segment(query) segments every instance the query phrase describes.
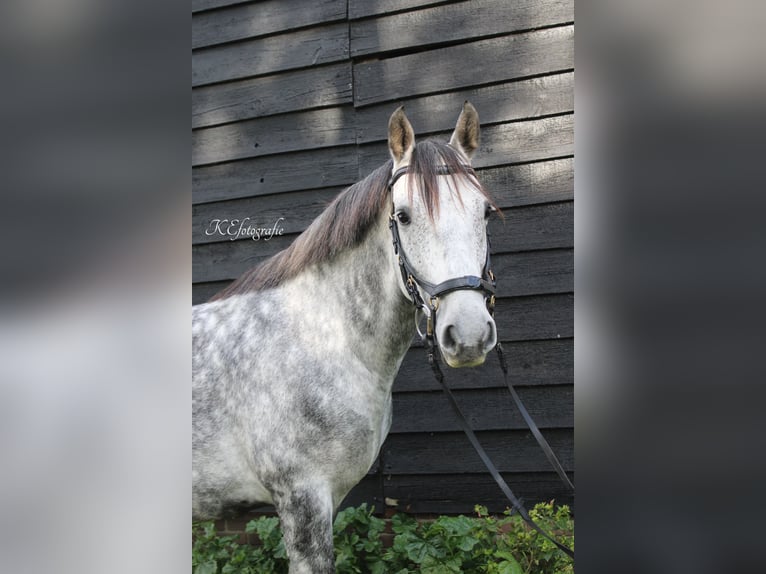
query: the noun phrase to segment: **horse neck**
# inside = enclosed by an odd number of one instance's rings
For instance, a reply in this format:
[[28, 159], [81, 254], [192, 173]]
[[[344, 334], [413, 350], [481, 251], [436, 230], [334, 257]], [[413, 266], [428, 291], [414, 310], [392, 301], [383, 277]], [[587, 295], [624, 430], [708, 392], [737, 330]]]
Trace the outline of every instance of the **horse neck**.
[[318, 266], [305, 277], [304, 285], [313, 291], [318, 319], [330, 321], [339, 327], [337, 335], [343, 339], [345, 348], [366, 364], [368, 368], [385, 379], [393, 379], [409, 346], [413, 331], [413, 308], [400, 291], [387, 219], [384, 213], [359, 245]]

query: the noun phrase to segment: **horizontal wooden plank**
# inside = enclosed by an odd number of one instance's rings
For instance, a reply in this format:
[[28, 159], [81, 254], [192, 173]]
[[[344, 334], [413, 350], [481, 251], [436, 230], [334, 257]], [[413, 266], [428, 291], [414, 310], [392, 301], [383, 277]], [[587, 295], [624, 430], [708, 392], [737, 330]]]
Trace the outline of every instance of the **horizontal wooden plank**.
[[192, 54], [192, 85], [196, 86], [274, 73], [280, 71], [339, 61], [348, 58], [348, 44], [347, 23], [341, 22], [279, 35], [196, 50]]
[[558, 294], [518, 298], [504, 298], [498, 299], [495, 314], [495, 319], [499, 340], [504, 341], [568, 338], [574, 336], [574, 294]]
[[[445, 432], [461, 430], [446, 395], [441, 391], [428, 392], [414, 392], [393, 394], [393, 421], [390, 433]], [[527, 426], [515, 405], [507, 388], [454, 391], [455, 397], [465, 417], [474, 431], [502, 430], [506, 429], [525, 430]], [[521, 387], [517, 392], [539, 429], [558, 428], [570, 428], [574, 427], [573, 385]]]
[[517, 0], [511, 8], [506, 0], [473, 0], [469, 2], [453, 3], [371, 19], [352, 22], [350, 29], [352, 57], [357, 57], [416, 47], [421, 48], [439, 44], [519, 31], [572, 22], [574, 18], [573, 0]]
[[[573, 113], [559, 116], [540, 118], [489, 126], [481, 130], [480, 146], [472, 160], [473, 167], [483, 168], [544, 160], [569, 156], [574, 153], [574, 118]], [[360, 174], [367, 174], [388, 159], [389, 154], [386, 142], [359, 145]], [[451, 132], [444, 132], [433, 138], [443, 141], [448, 141]]]
[[[573, 246], [573, 202], [560, 203], [516, 208], [505, 211], [505, 220], [492, 220], [489, 227], [492, 238], [493, 254], [559, 248], [569, 248]], [[256, 263], [275, 254], [285, 248], [295, 239], [296, 235], [284, 235], [265, 241], [257, 241], [247, 238], [242, 238], [235, 241], [224, 240], [216, 243], [193, 245], [193, 282], [217, 281], [236, 278]], [[285, 216], [285, 225], [289, 224], [290, 216]], [[242, 217], [250, 215], [242, 212]]]
[[192, 13], [234, 5], [243, 4], [253, 0], [192, 0]]
[[[502, 513], [511, 505], [490, 475], [486, 474], [418, 475], [385, 475], [383, 486], [385, 497], [391, 502], [396, 501], [391, 505], [397, 512], [445, 514], [473, 514], [475, 505], [480, 504], [488, 508], [490, 513]], [[574, 503], [573, 493], [561, 481], [555, 473], [501, 473], [504, 479], [515, 494], [523, 499], [527, 508], [533, 507], [536, 503], [554, 500], [557, 505], [568, 504], [571, 508]], [[574, 473], [569, 471], [568, 475], [574, 483]]]
[[[192, 205], [192, 244], [198, 244], [234, 240], [240, 229], [240, 225], [261, 228], [272, 228], [277, 221], [286, 234], [294, 234], [302, 232], [327, 206], [344, 188], [324, 188], [285, 194], [279, 194], [219, 202]], [[219, 220], [221, 224], [216, 224], [214, 220]]]
[[245, 271], [278, 252], [288, 247], [296, 236], [276, 236], [267, 241], [240, 240], [224, 243], [213, 243], [196, 245], [192, 245], [192, 282], [204, 282], [218, 280], [222, 277], [233, 278], [240, 276]]
[[344, 62], [274, 75], [198, 87], [192, 90], [192, 127], [197, 128], [275, 114], [350, 103], [352, 98], [351, 62]]
[[497, 296], [504, 297], [569, 292], [574, 291], [574, 254], [573, 249], [554, 249], [549, 250], [503, 254], [496, 255], [492, 261], [493, 271], [498, 281], [497, 290]]
[[504, 220], [496, 218], [490, 221], [489, 228], [492, 240], [492, 253], [514, 252], [541, 249], [573, 247], [574, 240], [573, 201], [548, 204], [527, 206], [504, 210]]
[[194, 166], [296, 151], [355, 144], [355, 135], [353, 110], [349, 105], [330, 108], [255, 119], [225, 125], [199, 129], [192, 132], [192, 162]]
[[444, 2], [444, 0], [349, 0], [349, 18], [354, 19], [415, 8]]
[[[574, 108], [574, 74], [569, 72], [546, 76], [414, 98], [406, 101], [405, 107], [407, 116], [418, 136], [422, 134], [447, 133], [453, 130], [464, 101], [469, 100], [477, 110], [483, 127], [489, 124], [571, 112]], [[387, 125], [394, 106], [388, 102], [358, 109], [356, 114], [357, 136], [358, 143], [383, 142], [387, 140]]]
[[571, 200], [574, 196], [574, 161], [572, 157], [552, 160], [494, 168], [485, 168], [477, 170], [479, 178], [485, 188], [492, 196], [501, 208], [514, 207], [533, 204]]
[[559, 27], [477, 41], [460, 45], [384, 59], [357, 63], [354, 68], [354, 91], [355, 105], [360, 106], [450, 90], [573, 69], [573, 25]]
[[574, 151], [574, 114], [566, 115], [495, 125], [483, 130], [479, 148], [472, 164], [477, 168], [514, 163], [521, 163], [572, 155]]
[[346, 0], [267, 0], [254, 3], [239, 4], [222, 9], [198, 14], [192, 18], [192, 48], [197, 48], [287, 31], [316, 24], [325, 23], [346, 19]]
[[[502, 341], [509, 372], [509, 379], [517, 389], [524, 386], [570, 384], [574, 379], [574, 361], [573, 340], [568, 338], [560, 339], [510, 342]], [[414, 391], [437, 391], [442, 389], [434, 378], [423, 348], [411, 348], [406, 355], [394, 384], [394, 392], [398, 394]], [[451, 389], [505, 388], [505, 383], [494, 352], [481, 367], [454, 369], [448, 368], [444, 371]]]
[[[406, 433], [389, 435], [382, 448], [383, 474], [439, 474], [480, 473], [485, 467], [464, 435], [458, 432], [439, 433]], [[550, 465], [530, 431], [512, 430], [508, 431], [480, 431], [476, 433], [478, 439], [500, 472], [538, 472], [550, 470]], [[574, 442], [572, 429], [547, 429], [543, 434], [566, 471], [574, 470]]]
[[194, 168], [192, 170], [192, 198], [194, 204], [223, 200], [334, 186], [347, 186], [358, 180], [358, 158], [353, 146], [342, 146], [263, 157]]

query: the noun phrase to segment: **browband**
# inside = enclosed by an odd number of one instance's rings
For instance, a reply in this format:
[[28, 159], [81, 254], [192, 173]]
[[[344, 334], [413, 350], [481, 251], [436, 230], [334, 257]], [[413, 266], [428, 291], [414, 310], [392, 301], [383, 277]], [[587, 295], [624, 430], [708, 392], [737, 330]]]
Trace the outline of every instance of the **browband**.
[[[410, 166], [405, 166], [393, 172], [387, 186], [391, 188], [401, 176], [408, 172]], [[436, 173], [439, 175], [450, 175], [458, 172], [449, 168], [447, 165], [440, 165], [436, 167]], [[476, 175], [474, 170], [469, 164], [461, 164], [461, 167], [467, 172], [474, 176]]]

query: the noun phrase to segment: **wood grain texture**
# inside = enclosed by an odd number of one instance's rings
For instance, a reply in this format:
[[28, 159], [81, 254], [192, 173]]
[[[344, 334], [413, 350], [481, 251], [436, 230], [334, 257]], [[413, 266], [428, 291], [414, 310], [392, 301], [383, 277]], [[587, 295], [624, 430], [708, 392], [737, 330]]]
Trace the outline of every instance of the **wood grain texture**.
[[498, 280], [497, 291], [497, 297], [507, 297], [570, 292], [574, 291], [574, 250], [565, 248], [525, 252], [502, 254], [493, 257], [493, 271]]
[[252, 3], [238, 4], [218, 10], [197, 14], [192, 19], [192, 49], [276, 33], [282, 33], [302, 27], [346, 19], [346, 0], [269, 0]]
[[481, 182], [484, 187], [492, 196], [500, 207], [504, 209], [526, 205], [571, 200], [574, 196], [574, 162], [572, 158], [562, 158], [553, 160], [493, 168], [485, 168], [477, 170]]
[[351, 66], [350, 61], [326, 66], [318, 66], [294, 72], [285, 72], [280, 74], [199, 87], [192, 90], [192, 127], [197, 128], [287, 112], [308, 110], [312, 108], [332, 106], [352, 102]]
[[192, 199], [194, 204], [247, 197], [253, 197], [293, 191], [335, 186], [347, 186], [357, 181], [358, 167], [358, 157], [352, 146], [345, 146], [283, 154], [201, 167], [192, 169]]
[[[453, 130], [464, 101], [469, 100], [479, 112], [482, 130], [492, 124], [570, 112], [574, 109], [573, 72], [565, 72], [546, 76], [469, 89], [457, 90], [442, 94], [431, 95], [408, 99], [405, 103], [406, 114], [413, 126], [417, 137], [421, 138], [425, 135], [438, 133], [447, 134]], [[387, 140], [387, 121], [393, 109], [392, 103], [387, 102], [358, 109], [356, 114], [357, 138], [359, 143], [381, 142]]]
[[399, 50], [423, 49], [433, 45], [519, 31], [572, 22], [574, 18], [573, 0], [519, 0], [511, 4], [504, 0], [473, 0], [469, 2], [461, 2], [435, 6], [376, 18], [351, 22], [351, 57], [357, 57]]
[[197, 50], [192, 53], [192, 85], [197, 86], [261, 75], [271, 74], [280, 71], [300, 68], [344, 60], [348, 54], [347, 23], [342, 22], [265, 38], [239, 42]]
[[445, 91], [567, 70], [573, 68], [573, 25], [559, 27], [477, 41], [460, 45], [384, 59], [356, 63], [354, 70], [354, 89], [355, 105], [360, 106]]
[[[401, 393], [394, 395], [393, 403], [394, 417], [390, 433], [440, 432], [461, 431], [455, 416], [444, 416], [452, 409], [446, 396], [442, 391]], [[524, 430], [527, 426], [515, 405], [507, 388], [490, 389], [454, 391], [455, 398], [473, 431], [501, 430], [505, 429]], [[519, 396], [540, 429], [555, 428], [572, 428], [574, 424], [573, 385], [517, 388]]]
[[512, 341], [567, 338], [574, 336], [573, 320], [574, 316], [574, 294], [554, 294], [552, 295], [541, 295], [519, 298], [500, 298], [497, 302], [495, 317], [499, 341]]
[[229, 6], [247, 3], [252, 0], [192, 0], [192, 13]]
[[[478, 169], [520, 163], [524, 163], [564, 157], [574, 154], [574, 114], [563, 115], [494, 125], [481, 129], [480, 146], [472, 160], [473, 166]], [[359, 146], [360, 176], [373, 170], [387, 159], [388, 150], [384, 142]], [[435, 134], [435, 139], [447, 141], [451, 132]]]
[[[216, 229], [214, 220], [228, 220], [228, 225], [237, 220], [242, 221], [249, 218], [246, 224], [261, 228], [273, 225], [278, 219], [283, 218], [280, 224], [286, 234], [294, 234], [302, 232], [326, 207], [340, 192], [343, 188], [326, 188], [317, 190], [300, 191], [288, 194], [276, 194], [265, 196], [196, 205], [192, 205], [192, 244], [210, 243], [231, 240], [232, 236], [222, 236]], [[237, 224], [236, 231], [240, 230]]]
[[505, 220], [492, 219], [489, 224], [489, 229], [491, 233], [493, 253], [501, 253], [543, 249], [571, 247], [574, 241], [573, 202], [566, 202], [527, 206], [504, 210]]
[[255, 119], [225, 125], [199, 129], [192, 132], [192, 162], [194, 166], [317, 148], [351, 145], [355, 142], [353, 110], [350, 106], [337, 107]]
[[446, 0], [349, 0], [349, 18], [354, 19], [410, 9], [442, 3]]
[[[384, 474], [449, 474], [482, 472], [485, 467], [465, 436], [459, 432], [438, 433], [410, 433], [390, 434], [383, 446], [381, 459]], [[478, 439], [500, 472], [538, 472], [547, 470], [550, 466], [544, 454], [530, 432], [523, 430], [506, 430], [502, 431], [480, 431], [476, 433]], [[547, 429], [543, 434], [565, 470], [570, 472], [574, 467], [574, 453], [571, 429]]]

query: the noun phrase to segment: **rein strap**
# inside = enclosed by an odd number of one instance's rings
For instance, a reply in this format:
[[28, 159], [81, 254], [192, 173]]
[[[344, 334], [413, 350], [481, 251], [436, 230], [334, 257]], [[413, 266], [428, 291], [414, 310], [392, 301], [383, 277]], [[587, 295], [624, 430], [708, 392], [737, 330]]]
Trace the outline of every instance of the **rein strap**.
[[[436, 344], [435, 323], [439, 297], [457, 290], [481, 290], [487, 297], [487, 306], [491, 316], [494, 311], [496, 286], [495, 277], [491, 269], [489, 232], [487, 232], [487, 244], [485, 265], [481, 277], [473, 276], [465, 276], [449, 279], [437, 284], [431, 283], [419, 277], [412, 267], [403, 250], [396, 219], [392, 209], [389, 222], [395, 254], [397, 255], [402, 281], [413, 304], [427, 315], [428, 321], [426, 333], [424, 337], [428, 350], [428, 361], [435, 377], [444, 391], [463, 431], [490, 474], [511, 503], [513, 508], [529, 526], [553, 543], [558, 549], [574, 560], [574, 552], [556, 540], [533, 521], [521, 500], [516, 497], [486, 453], [459, 407], [458, 403], [445, 381], [435, 351]], [[506, 384], [519, 411], [545, 455], [561, 479], [570, 489], [574, 490], [574, 486], [508, 379], [508, 369], [500, 342], [495, 346]], [[397, 180], [409, 170], [407, 166], [394, 171], [388, 184], [389, 192]], [[447, 166], [441, 166], [438, 173], [444, 175], [453, 173]], [[429, 296], [428, 303], [421, 297], [420, 288]], [[470, 166], [463, 166], [469, 173], [474, 173]]]
[[[529, 515], [522, 501], [516, 497], [478, 440], [462, 412], [452, 392], [447, 385], [433, 349], [433, 345], [429, 345], [428, 360], [434, 374], [448, 398], [451, 407], [457, 418], [459, 425], [494, 480], [511, 503], [513, 508], [529, 526], [555, 545], [559, 550], [574, 560], [574, 551], [556, 540], [536, 523]], [[502, 351], [498, 343], [497, 350], [503, 364]]]

